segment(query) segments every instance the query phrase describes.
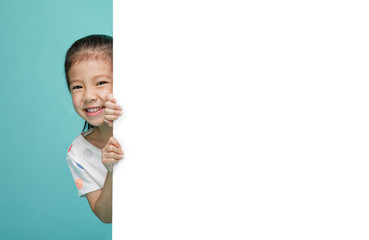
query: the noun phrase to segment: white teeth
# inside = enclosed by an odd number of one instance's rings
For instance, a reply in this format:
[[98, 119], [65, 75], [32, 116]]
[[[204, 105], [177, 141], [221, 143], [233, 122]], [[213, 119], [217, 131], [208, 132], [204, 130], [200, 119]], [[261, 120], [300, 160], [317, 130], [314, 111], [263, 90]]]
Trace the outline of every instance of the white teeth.
[[86, 109], [88, 113], [89, 112], [95, 112], [101, 109], [102, 108], [89, 108], [91, 109]]

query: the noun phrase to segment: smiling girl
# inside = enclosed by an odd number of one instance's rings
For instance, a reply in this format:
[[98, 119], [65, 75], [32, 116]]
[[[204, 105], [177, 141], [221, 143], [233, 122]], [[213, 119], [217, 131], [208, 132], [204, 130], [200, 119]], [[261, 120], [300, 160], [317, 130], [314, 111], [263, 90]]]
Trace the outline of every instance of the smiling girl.
[[88, 130], [78, 135], [69, 148], [67, 155], [67, 161], [78, 190], [78, 195], [82, 197], [86, 197], [93, 212], [103, 223], [111, 223], [112, 219], [112, 179], [113, 165], [123, 158], [123, 152], [119, 143], [113, 136], [112, 124], [121, 114], [121, 108], [112, 96], [113, 86], [113, 41], [111, 37], [104, 35], [91, 35], [78, 40], [71, 46], [67, 52], [65, 62], [65, 71], [68, 88], [71, 94], [74, 108], [78, 115], [85, 120], [85, 126], [83, 130]]

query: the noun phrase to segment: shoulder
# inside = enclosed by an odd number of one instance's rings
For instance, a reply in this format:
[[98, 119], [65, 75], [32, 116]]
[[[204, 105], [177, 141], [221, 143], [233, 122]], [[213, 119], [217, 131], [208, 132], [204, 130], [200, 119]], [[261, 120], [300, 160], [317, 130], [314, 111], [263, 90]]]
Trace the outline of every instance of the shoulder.
[[91, 148], [91, 146], [86, 139], [86, 137], [92, 133], [94, 129], [95, 128], [93, 128], [79, 134], [74, 140], [71, 144], [68, 149], [67, 155], [78, 153], [81, 151], [82, 151], [87, 148]]
[[74, 159], [78, 158], [83, 147], [82, 146], [80, 139], [81, 135], [78, 135], [71, 144], [68, 149], [67, 156], [67, 161], [69, 162], [73, 160]]
[[101, 159], [101, 149], [99, 149], [86, 140], [82, 132], [80, 135], [76, 137], [70, 146], [69, 146], [67, 154], [67, 161], [79, 161], [77, 162], [83, 161], [87, 161], [89, 162], [94, 161], [95, 157], [97, 159]]
[[89, 148], [89, 146], [87, 140], [81, 135], [84, 133], [81, 133], [81, 134], [77, 136], [71, 144], [68, 149], [67, 155], [67, 159], [70, 158], [80, 158], [85, 150]]
[[82, 143], [81, 138], [83, 138], [81, 134], [77, 136], [73, 141], [69, 147], [68, 150], [67, 154], [71, 153], [72, 152], [77, 152], [75, 151], [82, 147], [83, 144]]

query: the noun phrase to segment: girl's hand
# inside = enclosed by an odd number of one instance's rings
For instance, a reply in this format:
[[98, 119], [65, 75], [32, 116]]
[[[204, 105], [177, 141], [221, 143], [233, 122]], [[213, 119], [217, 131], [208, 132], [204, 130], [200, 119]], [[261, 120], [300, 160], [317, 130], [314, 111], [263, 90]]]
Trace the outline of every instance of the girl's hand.
[[110, 137], [110, 139], [102, 150], [102, 162], [108, 171], [108, 172], [112, 173], [113, 171], [113, 165], [118, 162], [119, 162], [119, 160], [123, 159], [124, 155], [121, 146], [117, 140], [113, 137]]
[[113, 126], [113, 121], [119, 118], [120, 115], [121, 117], [122, 112], [122, 108], [118, 105], [116, 100], [113, 96], [113, 94], [109, 94], [107, 97], [107, 101], [105, 103], [105, 117], [104, 121], [111, 127]]

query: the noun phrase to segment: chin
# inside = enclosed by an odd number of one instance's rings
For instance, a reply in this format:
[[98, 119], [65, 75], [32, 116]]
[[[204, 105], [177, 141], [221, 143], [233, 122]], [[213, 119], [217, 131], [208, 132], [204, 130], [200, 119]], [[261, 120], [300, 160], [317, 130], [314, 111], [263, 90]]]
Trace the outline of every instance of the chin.
[[91, 125], [97, 127], [99, 127], [104, 124], [104, 121], [100, 122], [99, 120], [99, 122], [93, 121], [89, 121], [85, 120]]
[[86, 121], [91, 125], [95, 127], [98, 127], [104, 124], [105, 122], [104, 123], [104, 118], [103, 116], [93, 117], [87, 116], [84, 112], [80, 112], [80, 114], [79, 114], [81, 118], [82, 118]]
[[93, 126], [98, 127], [104, 124], [104, 122], [105, 124], [104, 119], [101, 118], [101, 120], [99, 116], [99, 118], [95, 118], [95, 119], [85, 116], [82, 118], [89, 123], [89, 124]]

